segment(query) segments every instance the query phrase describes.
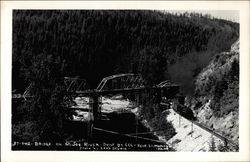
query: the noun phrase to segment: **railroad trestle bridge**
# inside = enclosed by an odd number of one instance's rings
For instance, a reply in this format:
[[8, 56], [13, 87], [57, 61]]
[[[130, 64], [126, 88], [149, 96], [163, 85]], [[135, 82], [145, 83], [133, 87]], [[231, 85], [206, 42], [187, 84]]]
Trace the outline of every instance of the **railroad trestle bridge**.
[[[154, 98], [158, 98], [158, 102], [160, 103], [162, 98], [174, 98], [179, 92], [179, 85], [173, 84], [168, 80], [162, 82], [157, 85], [151, 86], [146, 86], [145, 81], [140, 74], [135, 74], [130, 73], [126, 74], [119, 74], [106, 77], [101, 80], [96, 89], [87, 89], [87, 81], [78, 77], [64, 77], [64, 84], [66, 89], [65, 98], [67, 99], [71, 99], [75, 97], [89, 97], [91, 102], [90, 108], [93, 114], [94, 122], [97, 121], [101, 114], [100, 105], [101, 101], [101, 97], [106, 95], [127, 94], [133, 94], [134, 98], [136, 104], [139, 105], [141, 100], [140, 99], [142, 94], [148, 94], [149, 92], [154, 95]], [[25, 100], [32, 97], [32, 83], [26, 90], [23, 95], [14, 95], [14, 97], [21, 97], [25, 99]], [[153, 96], [148, 96], [149, 100]]]
[[[101, 96], [109, 95], [124, 94], [133, 94], [134, 98], [136, 104], [139, 105], [141, 100], [140, 99], [141, 94], [148, 94], [149, 92], [153, 94], [156, 99], [157, 97], [160, 104], [162, 97], [169, 98], [174, 98], [179, 91], [179, 85], [173, 84], [168, 81], [164, 81], [157, 85], [149, 87], [145, 85], [145, 81], [140, 74], [119, 74], [103, 78], [95, 90], [89, 90], [85, 87], [80, 85], [86, 85], [85, 80], [74, 79], [70, 78], [65, 78], [65, 82], [67, 87], [68, 87], [67, 91], [67, 95], [81, 97], [87, 97], [91, 98], [94, 121], [98, 120], [100, 116], [101, 112], [100, 107], [101, 100]], [[149, 96], [147, 97], [151, 98], [154, 96]]]

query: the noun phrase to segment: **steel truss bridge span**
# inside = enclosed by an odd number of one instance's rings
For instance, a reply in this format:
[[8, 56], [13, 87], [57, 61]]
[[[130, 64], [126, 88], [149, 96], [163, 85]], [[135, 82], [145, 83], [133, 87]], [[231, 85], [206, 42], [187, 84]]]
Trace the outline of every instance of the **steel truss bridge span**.
[[143, 94], [149, 94], [149, 93], [154, 96], [149, 96], [149, 98], [157, 98], [157, 101], [161, 101], [162, 97], [169, 98], [174, 98], [179, 92], [179, 85], [173, 84], [171, 84], [169, 80], [161, 82], [160, 84], [151, 87], [145, 86], [145, 80], [140, 76], [142, 75], [129, 73], [130, 74], [119, 74], [106, 77], [101, 80], [96, 89], [86, 89], [86, 87], [77, 88], [72, 86], [74, 85], [80, 87], [77, 85], [87, 85], [83, 83], [76, 84], [76, 79], [80, 82], [85, 82], [85, 80], [78, 80], [78, 78], [72, 79], [67, 82], [70, 87], [67, 88], [67, 94], [68, 96], [79, 97], [90, 97], [92, 102], [91, 109], [92, 109], [94, 121], [98, 120], [100, 116], [101, 112], [99, 104], [101, 101], [101, 96], [109, 95], [124, 94], [133, 94], [137, 104], [138, 106], [140, 103], [142, 93]]
[[[174, 98], [179, 92], [179, 85], [173, 84], [168, 80], [164, 81], [157, 85], [151, 87], [145, 86], [145, 81], [140, 74], [135, 74], [130, 73], [126, 74], [119, 74], [106, 77], [101, 80], [96, 89], [88, 89], [86, 80], [78, 77], [64, 77], [64, 85], [66, 90], [65, 94], [65, 98], [83, 97], [87, 97], [91, 98], [92, 102], [91, 108], [94, 116], [94, 120], [97, 120], [101, 112], [99, 106], [100, 101], [102, 96], [106, 95], [125, 94], [133, 94], [138, 102], [135, 103], [141, 103], [139, 102], [141, 94], [146, 94], [150, 92], [153, 96], [158, 98], [159, 103], [162, 97], [169, 98]], [[28, 97], [34, 97], [32, 94], [32, 90], [33, 84], [31, 83], [22, 96], [24, 99]]]
[[136, 89], [143, 88], [144, 86], [144, 79], [140, 76], [142, 75], [136, 74], [117, 74], [119, 75], [114, 75], [107, 77], [103, 78], [102, 80], [97, 87], [96, 90], [98, 92], [106, 90], [114, 89], [112, 90], [125, 89]]
[[179, 85], [175, 84], [173, 84], [168, 80], [162, 82], [157, 85], [151, 87], [145, 86], [145, 81], [140, 74], [135, 74], [130, 73], [126, 74], [119, 74], [106, 77], [101, 80], [96, 89], [87, 89], [86, 86], [86, 80], [77, 78], [73, 78], [65, 77], [65, 85], [67, 89], [67, 94], [73, 95], [76, 96], [87, 96], [85, 97], [96, 95], [103, 95], [125, 93], [144, 93], [150, 90], [161, 91], [161, 95], [163, 95], [166, 97], [174, 97], [179, 91]]

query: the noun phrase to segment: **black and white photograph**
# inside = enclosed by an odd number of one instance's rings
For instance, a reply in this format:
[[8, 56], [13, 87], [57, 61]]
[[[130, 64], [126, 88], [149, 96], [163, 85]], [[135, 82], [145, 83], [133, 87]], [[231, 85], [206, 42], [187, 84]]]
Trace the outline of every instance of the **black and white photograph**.
[[248, 2], [237, 2], [221, 1], [207, 2], [127, 2], [123, 1], [115, 2], [55, 2], [13, 2], [2, 2], [1, 13], [1, 157], [6, 161], [131, 161], [219, 161], [243, 161], [249, 159], [249, 37]]
[[215, 11], [208, 13], [201, 11], [133, 10], [13, 10], [12, 63], [12, 150], [65, 150], [94, 151], [171, 151], [206, 152], [210, 151], [229, 152], [237, 152], [239, 148], [239, 52], [239, 13], [235, 11]]

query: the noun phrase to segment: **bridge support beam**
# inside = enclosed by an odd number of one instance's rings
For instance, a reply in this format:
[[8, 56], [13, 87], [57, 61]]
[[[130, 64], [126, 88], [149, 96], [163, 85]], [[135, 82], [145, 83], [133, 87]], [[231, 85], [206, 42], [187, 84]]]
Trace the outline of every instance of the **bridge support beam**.
[[99, 99], [99, 96], [95, 94], [92, 96], [93, 100], [93, 113], [94, 123], [98, 120], [99, 114], [99, 101], [98, 103]]
[[135, 101], [137, 108], [139, 106], [140, 102], [140, 98], [139, 93], [136, 93], [135, 96]]

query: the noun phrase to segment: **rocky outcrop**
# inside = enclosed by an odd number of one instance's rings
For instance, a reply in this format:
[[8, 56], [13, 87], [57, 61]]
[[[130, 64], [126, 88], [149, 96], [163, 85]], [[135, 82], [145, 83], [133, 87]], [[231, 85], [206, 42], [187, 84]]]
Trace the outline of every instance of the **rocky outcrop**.
[[195, 96], [189, 97], [186, 98], [185, 104], [190, 107], [194, 111], [197, 118], [198, 122], [202, 123], [207, 126], [236, 143], [238, 143], [239, 135], [239, 70], [239, 41], [236, 41], [232, 46], [230, 51], [221, 53], [216, 55], [210, 63], [197, 77], [195, 83]]

